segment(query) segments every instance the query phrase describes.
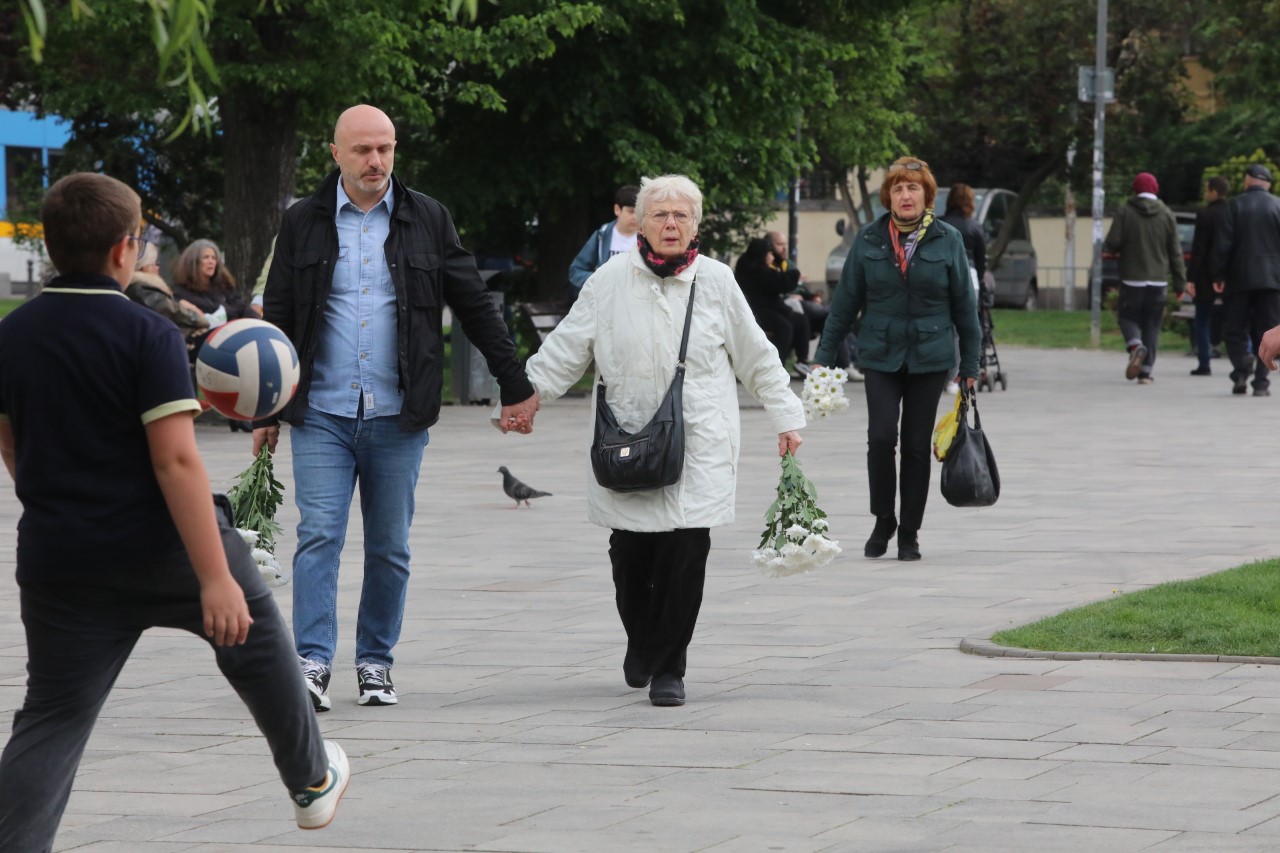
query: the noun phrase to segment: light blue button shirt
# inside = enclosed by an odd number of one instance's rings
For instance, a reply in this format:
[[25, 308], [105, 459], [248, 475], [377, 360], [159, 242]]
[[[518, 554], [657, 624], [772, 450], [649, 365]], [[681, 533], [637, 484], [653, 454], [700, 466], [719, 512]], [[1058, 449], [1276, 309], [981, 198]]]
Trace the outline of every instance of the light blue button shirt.
[[338, 235], [339, 257], [333, 271], [331, 291], [321, 319], [308, 407], [333, 415], [355, 418], [362, 409], [364, 419], [398, 415], [403, 402], [398, 387], [397, 332], [397, 309], [396, 296], [384, 252], [393, 206], [393, 191], [391, 185], [382, 199], [366, 214], [350, 200], [339, 179], [335, 220]]

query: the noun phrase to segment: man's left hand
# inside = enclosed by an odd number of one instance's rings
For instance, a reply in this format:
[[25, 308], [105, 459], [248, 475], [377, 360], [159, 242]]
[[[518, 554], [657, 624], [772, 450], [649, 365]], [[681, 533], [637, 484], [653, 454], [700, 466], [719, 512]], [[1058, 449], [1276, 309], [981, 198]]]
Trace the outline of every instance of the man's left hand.
[[535, 392], [531, 397], [517, 404], [502, 407], [498, 424], [503, 433], [513, 430], [523, 434], [528, 434], [532, 432], [534, 418], [540, 407], [539, 395]]

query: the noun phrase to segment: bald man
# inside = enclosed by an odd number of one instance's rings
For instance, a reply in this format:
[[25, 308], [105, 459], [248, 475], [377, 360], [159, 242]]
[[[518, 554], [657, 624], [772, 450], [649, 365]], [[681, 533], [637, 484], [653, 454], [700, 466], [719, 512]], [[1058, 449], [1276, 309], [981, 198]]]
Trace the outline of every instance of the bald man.
[[300, 515], [293, 569], [293, 620], [296, 649], [316, 712], [331, 708], [328, 686], [337, 646], [336, 600], [339, 566], [355, 484], [359, 484], [364, 530], [364, 574], [355, 635], [356, 702], [363, 707], [398, 703], [390, 672], [404, 612], [410, 568], [408, 535], [413, 516], [415, 488], [430, 427], [438, 420], [443, 379], [441, 314], [445, 306], [484, 356], [500, 387], [503, 428], [529, 433], [539, 401], [516, 356], [509, 332], [479, 275], [473, 257], [461, 245], [448, 210], [435, 200], [406, 187], [393, 175], [396, 133], [391, 118], [375, 107], [360, 104], [341, 113], [329, 148], [337, 167], [312, 194], [285, 212], [263, 295], [264, 318], [287, 332], [299, 354], [301, 374], [296, 394], [279, 419], [255, 423], [252, 447], [255, 455], [264, 443], [274, 452], [281, 419], [290, 425], [295, 497]]

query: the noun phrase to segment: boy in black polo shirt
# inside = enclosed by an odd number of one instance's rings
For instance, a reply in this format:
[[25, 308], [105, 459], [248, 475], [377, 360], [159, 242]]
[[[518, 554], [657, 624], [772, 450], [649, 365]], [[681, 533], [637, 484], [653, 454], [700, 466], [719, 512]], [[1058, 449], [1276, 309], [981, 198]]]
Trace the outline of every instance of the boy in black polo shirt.
[[323, 740], [298, 670], [290, 634], [244, 543], [226, 520], [218, 518], [196, 442], [192, 416], [201, 410], [194, 397], [182, 335], [171, 322], [125, 298], [124, 293], [141, 247], [139, 197], [123, 183], [102, 175], [77, 172], [51, 187], [41, 208], [46, 248], [62, 275], [0, 323], [0, 452], [24, 510], [18, 524], [17, 577], [28, 650], [28, 689], [0, 761], [0, 849], [9, 853], [50, 850], [90, 733], [111, 687], [144, 629], [155, 626], [187, 629], [212, 643], [219, 667], [251, 710], [272, 752], [278, 771], [293, 796], [298, 826], [317, 829], [330, 821], [350, 776], [346, 756], [336, 743]]

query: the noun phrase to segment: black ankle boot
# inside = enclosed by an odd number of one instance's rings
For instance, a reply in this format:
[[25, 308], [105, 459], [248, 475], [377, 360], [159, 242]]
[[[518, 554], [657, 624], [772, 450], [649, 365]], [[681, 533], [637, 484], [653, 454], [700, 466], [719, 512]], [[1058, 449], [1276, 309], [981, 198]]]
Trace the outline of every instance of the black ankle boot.
[[887, 551], [888, 543], [897, 529], [897, 522], [895, 516], [877, 516], [875, 526], [871, 535], [864, 545], [864, 556], [870, 558], [883, 556]]
[[899, 529], [898, 536], [898, 559], [905, 561], [912, 561], [921, 559], [921, 553], [919, 549], [918, 538], [918, 530]]

